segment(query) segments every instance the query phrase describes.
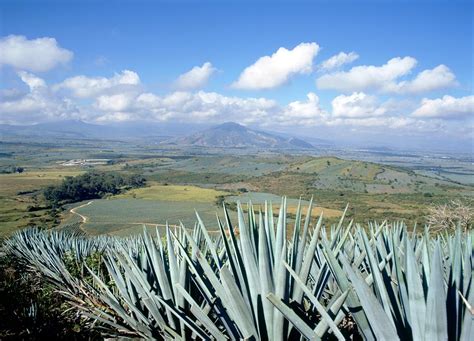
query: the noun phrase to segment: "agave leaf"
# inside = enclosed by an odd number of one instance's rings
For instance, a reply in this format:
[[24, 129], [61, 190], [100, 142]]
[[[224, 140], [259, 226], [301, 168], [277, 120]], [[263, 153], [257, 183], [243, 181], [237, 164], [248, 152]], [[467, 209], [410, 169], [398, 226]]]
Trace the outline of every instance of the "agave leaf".
[[224, 340], [228, 339], [219, 329], [211, 319], [207, 315], [201, 308], [193, 298], [187, 293], [185, 289], [178, 284], [176, 287], [177, 291], [182, 295], [191, 306], [190, 311], [202, 324], [216, 340]]
[[[329, 308], [328, 313], [331, 320], [334, 315], [334, 324], [337, 326], [343, 319], [346, 315], [344, 311], [341, 310], [341, 308], [345, 302], [346, 299], [350, 291], [345, 291], [333, 302]], [[329, 327], [328, 319], [322, 319], [315, 328], [315, 332], [318, 336], [322, 337], [327, 331]]]
[[342, 269], [331, 250], [329, 245], [322, 238], [321, 242], [323, 247], [323, 252], [332, 273], [341, 291], [349, 291], [346, 301], [348, 308], [356, 322], [361, 333], [366, 340], [375, 340], [375, 336], [372, 330], [365, 314], [361, 309], [361, 303], [358, 297], [351, 289], [352, 287], [347, 277], [346, 272]]
[[299, 241], [300, 237], [301, 223], [301, 197], [300, 197], [297, 208], [296, 215], [294, 223], [293, 234], [291, 242], [292, 248], [291, 252], [290, 265], [291, 263], [293, 268], [296, 268], [297, 257]]
[[225, 233], [224, 227], [220, 220], [218, 216], [217, 217], [217, 221], [224, 247], [223, 251], [225, 251], [225, 254], [230, 265], [230, 268], [235, 279], [236, 279], [236, 283], [238, 287], [242, 290], [242, 288], [240, 284], [240, 280], [241, 276], [238, 272], [236, 263], [237, 261], [234, 256], [235, 256], [234, 252], [232, 250]]
[[[208, 285], [204, 282], [200, 272], [196, 268], [192, 260], [187, 253], [185, 248], [172, 232], [171, 234], [175, 239], [177, 245], [181, 255], [185, 261], [188, 265], [187, 269], [194, 275], [194, 279], [197, 283], [202, 291], [204, 298], [210, 303], [213, 296]], [[180, 282], [182, 285], [182, 281], [180, 278]], [[180, 276], [181, 278], [185, 276]], [[182, 231], [185, 232], [185, 230]]]
[[[189, 328], [198, 336], [203, 339], [208, 339], [208, 337], [205, 331], [200, 328], [195, 322], [191, 320], [188, 316], [174, 308], [175, 307], [169, 304], [169, 303], [157, 296], [157, 300], [165, 306], [167, 307], [170, 312], [178, 318]], [[150, 299], [146, 298], [145, 302]]]
[[[288, 287], [287, 274], [285, 268], [283, 264], [286, 260], [286, 244], [284, 244], [282, 249], [281, 254], [282, 259], [276, 262], [275, 275], [275, 293], [277, 297], [287, 300], [289, 295], [288, 294]], [[286, 331], [287, 325], [284, 320], [283, 316], [279, 310], [275, 307], [273, 315], [273, 336], [275, 340], [281, 340], [286, 339]]]
[[226, 266], [225, 266], [220, 269], [221, 278], [223, 282], [223, 286], [225, 291], [228, 296], [229, 305], [228, 306], [233, 312], [233, 318], [235, 322], [239, 327], [243, 338], [248, 338], [252, 337], [258, 338], [258, 333], [255, 327], [252, 316], [252, 311], [249, 307], [245, 302], [243, 297], [237, 287], [235, 281], [230, 272]]
[[273, 213], [272, 204], [270, 201], [269, 205], [265, 200], [264, 213], [265, 217], [264, 218], [265, 231], [267, 236], [268, 246], [270, 257], [271, 266], [273, 269], [273, 267], [274, 253], [273, 255], [275, 244], [275, 233], [274, 228]]
[[468, 302], [474, 302], [474, 290], [470, 287], [470, 293], [467, 300], [461, 293], [459, 293], [467, 309], [464, 314], [464, 317], [462, 323], [462, 328], [461, 333], [460, 340], [465, 341], [471, 341], [474, 337], [474, 307]]
[[168, 253], [168, 261], [171, 284], [171, 287], [173, 290], [175, 302], [178, 302], [179, 298], [179, 293], [174, 290], [174, 286], [179, 282], [179, 272], [177, 260], [175, 251], [173, 246], [173, 242], [168, 224], [166, 224], [166, 238]]
[[[267, 236], [264, 225], [260, 224], [259, 228], [259, 232], [258, 241], [259, 239], [258, 253], [259, 269], [261, 285], [261, 297], [266, 297], [267, 293], [274, 292], [273, 276], [270, 256], [270, 252], [268, 246]], [[273, 307], [271, 303], [267, 300], [262, 300], [265, 321], [267, 334], [268, 339], [273, 340]]]
[[311, 220], [313, 204], [313, 198], [312, 196], [307, 209], [303, 230], [303, 232], [301, 238], [301, 243], [299, 244], [296, 261], [295, 271], [299, 274], [301, 269], [304, 253], [307, 242], [308, 231]]
[[364, 311], [370, 323], [370, 326], [378, 340], [399, 340], [395, 327], [390, 321], [381, 304], [377, 300], [370, 288], [360, 276], [355, 273], [343, 255], [341, 255], [340, 259], [349, 278], [359, 298]]
[[161, 253], [157, 249], [155, 244], [148, 234], [146, 228], [144, 228], [144, 240], [145, 250], [147, 254], [150, 263], [154, 271], [154, 273], [158, 281], [160, 290], [164, 299], [167, 300], [173, 299], [172, 289], [171, 289], [168, 277], [168, 274], [164, 266], [164, 260]]
[[286, 237], [286, 211], [285, 213], [286, 198], [282, 197], [278, 218], [277, 225], [276, 237], [274, 254], [275, 256], [274, 262], [275, 268], [279, 269], [279, 263], [282, 257], [282, 249], [284, 245]]
[[386, 289], [382, 274], [379, 268], [379, 264], [374, 255], [371, 248], [370, 249], [369, 242], [367, 236], [363, 230], [361, 230], [361, 234], [366, 253], [368, 258], [372, 277], [374, 281], [374, 285], [376, 292], [381, 300], [382, 306], [387, 315], [388, 318], [394, 327], [395, 325], [392, 315], [392, 310], [393, 310], [391, 302]]
[[[319, 303], [318, 299], [314, 296], [312, 292], [298, 276], [292, 268], [284, 261], [284, 264], [290, 274], [294, 279], [296, 283], [300, 286], [306, 295], [320, 314], [322, 318], [326, 322], [333, 332], [336, 337], [340, 340], [345, 340], [344, 336], [342, 335], [337, 326], [326, 311], [325, 307]], [[323, 335], [318, 335], [319, 337], [323, 337]]]
[[241, 290], [244, 297], [245, 301], [250, 302], [250, 293], [249, 282], [245, 270], [244, 263], [240, 249], [239, 244], [235, 236], [230, 218], [230, 217], [226, 208], [223, 204], [224, 209], [224, 213], [228, 229], [231, 242], [231, 247], [235, 255], [235, 259], [237, 276], [233, 275], [236, 279], [236, 283]]
[[216, 250], [215, 246], [211, 239], [207, 230], [204, 224], [197, 211], [195, 211], [195, 214], [198, 221], [198, 225], [200, 228], [205, 238], [205, 240], [207, 244], [207, 249], [210, 250], [211, 254], [216, 265], [219, 267], [221, 266]]
[[247, 278], [249, 285], [251, 301], [251, 307], [253, 308], [252, 315], [255, 320], [258, 315], [257, 306], [258, 297], [261, 293], [261, 289], [257, 264], [257, 259], [256, 250], [253, 243], [250, 230], [250, 229], [254, 227], [249, 227], [245, 224], [242, 209], [238, 204], [238, 215], [239, 227], [241, 239], [241, 244], [242, 256], [244, 263], [245, 273], [247, 274]]
[[410, 312], [410, 324], [413, 339], [418, 340], [423, 340], [424, 338], [426, 311], [426, 304], [419, 271], [417, 266], [412, 244], [409, 238], [407, 238], [405, 251], [406, 259], [406, 280], [408, 292], [408, 304]]
[[[322, 224], [323, 213], [321, 212], [315, 229], [312, 236], [306, 252], [303, 258], [303, 263], [300, 270], [299, 275], [303, 282], [306, 283], [310, 272], [314, 257], [319, 237], [319, 234]], [[297, 302], [301, 302], [302, 297], [303, 293], [302, 288], [298, 286], [293, 293], [293, 297]]]
[[300, 333], [310, 340], [321, 340], [314, 332], [311, 327], [307, 325], [307, 323], [302, 320], [292, 309], [285, 304], [282, 300], [272, 293], [267, 294], [267, 298], [286, 318]]
[[425, 336], [426, 340], [446, 340], [448, 337], [446, 307], [446, 295], [443, 272], [441, 265], [440, 250], [439, 242], [435, 247], [433, 257], [432, 255], [431, 273], [428, 292], [426, 312], [427, 316], [425, 326]]

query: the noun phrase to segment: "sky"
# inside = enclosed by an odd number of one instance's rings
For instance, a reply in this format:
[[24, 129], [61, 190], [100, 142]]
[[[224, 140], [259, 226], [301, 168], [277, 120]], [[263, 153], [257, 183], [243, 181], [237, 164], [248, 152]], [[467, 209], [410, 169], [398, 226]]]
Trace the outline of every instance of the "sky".
[[472, 150], [474, 113], [473, 76], [473, 6], [471, 1], [272, 1], [177, 1], [173, 2], [153, 1], [0, 1], [0, 124], [28, 124], [71, 119], [100, 124], [141, 121], [198, 123], [215, 124], [232, 121], [255, 127], [309, 136], [340, 139], [418, 141], [465, 145]]

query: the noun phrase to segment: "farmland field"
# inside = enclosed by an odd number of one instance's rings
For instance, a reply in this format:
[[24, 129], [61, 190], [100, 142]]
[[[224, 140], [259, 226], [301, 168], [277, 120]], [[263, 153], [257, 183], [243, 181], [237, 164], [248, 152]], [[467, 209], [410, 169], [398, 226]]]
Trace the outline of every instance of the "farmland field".
[[[179, 225], [181, 221], [186, 227], [192, 228], [196, 220], [196, 211], [210, 231], [217, 229], [216, 214], [223, 220], [222, 207], [218, 206], [215, 201], [219, 195], [228, 195], [224, 200], [228, 203], [235, 203], [239, 201], [245, 204], [251, 202], [257, 207], [263, 208], [265, 201], [272, 204], [275, 212], [279, 209], [281, 197], [267, 193], [246, 193], [239, 195], [191, 186], [173, 186], [153, 185], [153, 186], [132, 190], [126, 193], [105, 199], [96, 200], [69, 206], [71, 208], [76, 207], [73, 211], [87, 219], [82, 225], [82, 230], [90, 235], [103, 234], [126, 235], [141, 232], [145, 224], [148, 228], [158, 226], [161, 230], [167, 222], [171, 225]], [[313, 216], [319, 216], [323, 210], [325, 217], [331, 218], [339, 217], [343, 211], [314, 207]], [[287, 199], [287, 210], [289, 214], [296, 214], [298, 199]], [[230, 215], [235, 219], [235, 211], [229, 210]], [[307, 205], [308, 201], [302, 199], [302, 205]]]
[[[0, 174], [0, 236], [9, 234], [19, 228], [34, 225], [40, 225], [44, 223], [48, 220], [46, 209], [42, 208], [40, 201], [35, 194], [40, 189], [52, 184], [58, 183], [66, 176], [74, 176], [82, 173], [82, 170], [72, 170], [62, 171], [45, 169], [40, 171], [34, 171], [18, 174]], [[32, 210], [33, 206], [38, 206], [38, 209]]]
[[211, 230], [217, 229], [216, 220], [216, 213], [221, 213], [219, 208], [212, 203], [194, 202], [187, 201], [179, 202], [157, 200], [137, 199], [103, 199], [93, 201], [91, 205], [85, 206], [76, 210], [76, 212], [87, 217], [87, 222], [82, 225], [82, 230], [92, 235], [101, 234], [116, 234], [121, 235], [138, 233], [143, 230], [143, 225], [150, 227], [155, 227], [157, 223], [162, 228], [167, 221], [170, 225], [179, 225], [181, 221], [186, 227], [192, 228], [196, 220], [195, 211], [196, 210], [207, 227]]
[[153, 183], [149, 186], [143, 188], [133, 189], [125, 193], [114, 196], [113, 199], [119, 199], [132, 198], [149, 200], [178, 201], [204, 202], [211, 203], [215, 202], [219, 196], [224, 196], [229, 195], [229, 192], [219, 191], [211, 189], [196, 187], [198, 186], [172, 185], [166, 185]]

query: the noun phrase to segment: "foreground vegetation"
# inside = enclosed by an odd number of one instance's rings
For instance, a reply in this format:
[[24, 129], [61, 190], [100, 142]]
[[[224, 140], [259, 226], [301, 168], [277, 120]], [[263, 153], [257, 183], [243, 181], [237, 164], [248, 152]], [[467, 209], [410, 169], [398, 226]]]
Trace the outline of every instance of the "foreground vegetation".
[[364, 227], [341, 218], [338, 224], [326, 227], [323, 217], [312, 219], [311, 209], [297, 209], [295, 220], [288, 220], [284, 198], [276, 217], [270, 203], [257, 212], [251, 205], [245, 211], [237, 205], [237, 225], [224, 209], [224, 221], [217, 220], [219, 235], [211, 235], [198, 216], [194, 229], [188, 230], [184, 226], [166, 229], [166, 235], [150, 235], [147, 230], [140, 236], [126, 238], [73, 236], [65, 232], [31, 229], [18, 232], [6, 242], [7, 254], [42, 276], [82, 317], [81, 327], [100, 331], [103, 335], [129, 337], [189, 339], [284, 339], [357, 338], [387, 340], [403, 339], [426, 340], [469, 340], [474, 337], [473, 310], [469, 303], [474, 301], [473, 278], [473, 241], [472, 230], [431, 235], [428, 228], [409, 232], [403, 223], [374, 223]]

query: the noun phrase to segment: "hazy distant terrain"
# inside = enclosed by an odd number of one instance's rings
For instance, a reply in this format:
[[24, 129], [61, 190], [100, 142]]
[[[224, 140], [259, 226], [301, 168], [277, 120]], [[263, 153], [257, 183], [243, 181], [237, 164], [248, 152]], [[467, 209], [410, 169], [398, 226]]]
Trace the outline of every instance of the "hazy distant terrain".
[[[58, 183], [66, 176], [73, 176], [94, 169], [100, 171], [117, 171], [124, 174], [141, 174], [149, 181], [147, 193], [157, 191], [157, 196], [143, 198], [141, 192], [117, 198], [103, 199], [77, 210], [91, 217], [84, 227], [89, 233], [128, 233], [139, 230], [139, 223], [163, 224], [167, 221], [175, 225], [180, 219], [190, 225], [194, 220], [194, 209], [199, 210], [207, 224], [215, 224], [215, 215], [222, 199], [232, 206], [239, 197], [245, 202], [251, 197], [274, 200], [276, 195], [285, 195], [293, 199], [314, 197], [317, 206], [340, 212], [349, 202], [351, 216], [361, 221], [368, 219], [404, 219], [410, 222], [420, 219], [428, 206], [456, 199], [472, 202], [473, 192], [472, 182], [474, 171], [470, 157], [462, 154], [423, 153], [396, 151], [389, 149], [339, 149], [333, 146], [310, 145], [302, 141], [250, 129], [231, 123], [205, 129], [180, 137], [151, 140], [145, 138], [129, 139], [103, 139], [42, 136], [40, 142], [33, 136], [3, 136], [1, 142], [0, 169], [4, 174], [0, 174], [0, 211], [2, 215], [2, 234], [9, 233], [17, 228], [31, 225], [50, 226], [77, 221], [78, 217], [65, 210], [57, 217], [53, 217], [41, 194], [46, 185]], [[203, 201], [190, 196], [193, 192], [186, 191], [176, 199], [169, 200], [173, 189], [171, 185], [186, 186], [201, 193], [201, 189], [215, 190], [217, 194]], [[85, 159], [107, 159], [106, 163], [86, 166]], [[11, 168], [24, 167], [23, 173], [11, 173]], [[83, 205], [79, 203], [68, 208]]]

